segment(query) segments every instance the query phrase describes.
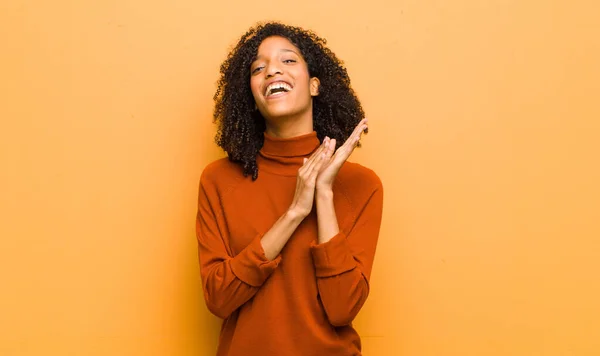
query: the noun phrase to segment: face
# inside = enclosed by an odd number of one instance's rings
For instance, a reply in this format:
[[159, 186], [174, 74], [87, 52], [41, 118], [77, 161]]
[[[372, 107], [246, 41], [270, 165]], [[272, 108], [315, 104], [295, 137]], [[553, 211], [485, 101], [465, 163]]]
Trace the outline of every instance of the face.
[[308, 117], [312, 120], [312, 97], [318, 95], [319, 80], [315, 78], [310, 78], [307, 65], [298, 48], [285, 38], [273, 36], [263, 40], [258, 49], [257, 58], [252, 64], [250, 69], [251, 73], [250, 87], [258, 109], [266, 120], [271, 122], [285, 118], [299, 118]]

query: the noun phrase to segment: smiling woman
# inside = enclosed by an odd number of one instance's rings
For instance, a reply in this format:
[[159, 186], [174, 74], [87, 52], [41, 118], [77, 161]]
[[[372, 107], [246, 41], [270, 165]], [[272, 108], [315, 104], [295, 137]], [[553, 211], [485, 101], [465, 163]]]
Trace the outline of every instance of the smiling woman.
[[218, 125], [217, 143], [227, 152], [228, 158], [216, 161], [207, 166], [201, 176], [196, 225], [199, 257], [205, 302], [210, 311], [224, 319], [217, 355], [304, 355], [362, 355], [360, 338], [351, 323], [366, 300], [382, 215], [383, 191], [381, 181], [371, 169], [347, 161], [368, 126], [362, 108], [352, 89], [346, 70], [332, 52], [325, 47], [325, 40], [308, 31], [277, 23], [268, 23], [251, 29], [243, 35], [221, 67], [221, 76], [215, 96], [215, 121]]
[[[290, 41], [283, 37], [273, 36], [265, 39], [258, 48], [258, 56], [251, 68], [251, 90], [258, 109], [267, 122], [267, 133], [276, 136], [283, 133], [289, 136], [294, 136], [303, 132], [312, 132], [312, 97], [318, 96], [319, 80], [316, 76], [310, 77], [307, 65], [299, 51]], [[287, 118], [296, 116], [297, 120], [287, 120]]]

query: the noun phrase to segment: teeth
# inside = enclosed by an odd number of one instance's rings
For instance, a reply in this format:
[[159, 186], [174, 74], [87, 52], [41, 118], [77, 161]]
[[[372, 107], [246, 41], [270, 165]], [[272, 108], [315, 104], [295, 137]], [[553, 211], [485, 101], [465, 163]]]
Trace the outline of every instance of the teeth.
[[268, 86], [265, 91], [265, 96], [267, 96], [271, 95], [273, 90], [276, 89], [282, 89], [288, 92], [292, 90], [292, 87], [286, 83], [282, 82], [275, 82], [277, 83], [273, 83]]

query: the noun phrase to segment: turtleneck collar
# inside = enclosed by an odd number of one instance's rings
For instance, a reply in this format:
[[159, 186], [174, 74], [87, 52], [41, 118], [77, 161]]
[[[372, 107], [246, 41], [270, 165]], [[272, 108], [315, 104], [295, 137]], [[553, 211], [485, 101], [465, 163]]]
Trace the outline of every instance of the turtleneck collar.
[[257, 158], [257, 162], [259, 171], [263, 170], [272, 173], [288, 176], [296, 176], [299, 168], [303, 165], [303, 158], [307, 158], [319, 147], [320, 143], [315, 130], [311, 133], [290, 138], [277, 138], [264, 133], [264, 143]]

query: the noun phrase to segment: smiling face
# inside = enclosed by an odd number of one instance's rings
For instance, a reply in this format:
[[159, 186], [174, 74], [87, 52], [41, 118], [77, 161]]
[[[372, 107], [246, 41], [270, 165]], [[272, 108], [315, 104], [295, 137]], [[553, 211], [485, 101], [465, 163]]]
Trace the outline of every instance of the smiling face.
[[287, 39], [282, 37], [274, 36], [265, 39], [259, 46], [256, 60], [252, 64], [250, 70], [251, 74], [250, 87], [258, 109], [267, 122], [267, 126], [280, 126], [284, 120], [300, 123], [306, 126], [309, 124], [312, 131], [312, 96], [318, 95], [319, 81], [316, 77], [310, 78], [307, 65], [298, 48]]

